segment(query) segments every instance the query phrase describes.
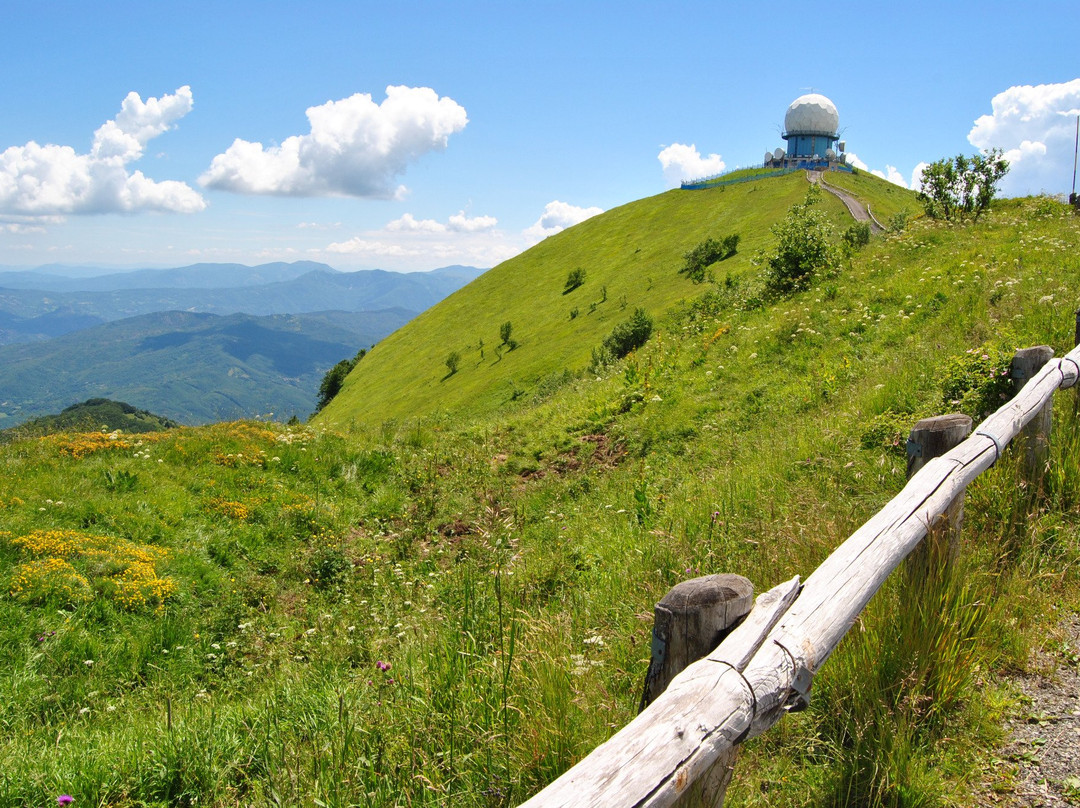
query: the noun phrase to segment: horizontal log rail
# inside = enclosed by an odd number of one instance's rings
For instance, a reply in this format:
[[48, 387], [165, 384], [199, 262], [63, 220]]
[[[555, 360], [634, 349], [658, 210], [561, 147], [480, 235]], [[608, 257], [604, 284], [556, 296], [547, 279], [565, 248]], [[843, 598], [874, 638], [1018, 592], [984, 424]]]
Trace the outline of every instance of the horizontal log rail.
[[[758, 596], [747, 617], [704, 657], [686, 667], [635, 719], [538, 794], [522, 804], [522, 808], [554, 808], [558, 806], [601, 806], [630, 808], [721, 803], [736, 746], [768, 729], [787, 712], [806, 708], [813, 678], [877, 591], [977, 476], [992, 466], [1010, 442], [1049, 405], [1056, 390], [1072, 387], [1080, 380], [1080, 346], [1062, 358], [1048, 361], [1028, 378], [1017, 395], [976, 427], [971, 436], [940, 456], [927, 460], [911, 477], [904, 489], [844, 542], [804, 581], [794, 578]], [[712, 795], [703, 798], [699, 791], [712, 780]]]

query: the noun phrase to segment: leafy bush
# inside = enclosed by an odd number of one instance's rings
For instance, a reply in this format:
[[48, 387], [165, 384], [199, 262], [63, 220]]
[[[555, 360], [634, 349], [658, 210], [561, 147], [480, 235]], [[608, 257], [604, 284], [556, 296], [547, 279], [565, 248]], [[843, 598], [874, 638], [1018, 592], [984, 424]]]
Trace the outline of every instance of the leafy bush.
[[892, 215], [889, 220], [888, 229], [890, 232], [897, 233], [902, 232], [906, 227], [910, 213], [907, 208], [903, 208]]
[[352, 564], [348, 557], [337, 547], [325, 546], [316, 550], [309, 559], [308, 568], [309, 580], [316, 589], [324, 590], [333, 588], [341, 584], [352, 569]]
[[459, 367], [461, 357], [459, 352], [453, 351], [446, 357], [445, 364], [451, 376], [456, 373]]
[[582, 268], [576, 268], [570, 272], [565, 282], [563, 294], [567, 294], [584, 284], [586, 275]]
[[833, 228], [822, 211], [813, 208], [820, 197], [820, 191], [816, 185], [811, 185], [803, 202], [792, 206], [783, 220], [772, 227], [771, 231], [778, 239], [776, 250], [768, 259], [764, 278], [766, 292], [773, 297], [785, 296], [808, 288], [817, 276], [836, 267], [838, 260], [838, 252], [832, 240]]
[[590, 369], [595, 370], [625, 356], [646, 343], [651, 335], [653, 327], [653, 320], [644, 309], [639, 307], [634, 312], [629, 319], [618, 324], [604, 340], [600, 347], [593, 350]]
[[949, 220], [962, 220], [969, 216], [977, 220], [988, 207], [996, 194], [996, 184], [1008, 173], [1009, 165], [999, 149], [992, 149], [987, 155], [977, 154], [970, 157], [959, 155], [951, 159], [946, 158], [927, 165], [921, 173], [921, 189], [917, 195], [927, 214], [933, 218]]
[[701, 242], [684, 255], [684, 266], [679, 270], [680, 274], [686, 274], [694, 283], [702, 283], [706, 278], [706, 273], [709, 266], [730, 257], [736, 253], [740, 235], [732, 234], [717, 240], [710, 237]]
[[870, 224], [867, 222], [854, 222], [845, 230], [841, 237], [843, 242], [851, 251], [865, 246], [869, 243], [871, 234]]
[[890, 454], [901, 456], [906, 456], [906, 440], [912, 427], [917, 420], [915, 416], [905, 413], [899, 414], [891, 410], [887, 410], [873, 417], [860, 435], [860, 446], [865, 449], [883, 449]]
[[366, 354], [366, 349], [361, 349], [353, 358], [342, 360], [336, 364], [324, 375], [319, 388], [319, 396], [316, 406], [316, 413], [322, 410], [340, 391], [347, 376]]
[[943, 405], [971, 416], [976, 422], [996, 410], [1014, 394], [1014, 386], [1009, 374], [1014, 350], [989, 343], [984, 344], [948, 361], [944, 369], [943, 392]]
[[501, 344], [505, 345], [510, 343], [513, 326], [511, 321], [507, 321], [500, 326], [500, 334]]

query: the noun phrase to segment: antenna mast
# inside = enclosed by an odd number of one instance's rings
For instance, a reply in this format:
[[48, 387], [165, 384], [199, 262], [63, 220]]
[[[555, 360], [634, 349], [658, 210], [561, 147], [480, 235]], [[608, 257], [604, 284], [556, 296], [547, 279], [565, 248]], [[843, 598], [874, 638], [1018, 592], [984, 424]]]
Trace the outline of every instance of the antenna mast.
[[1069, 199], [1075, 204], [1076, 198], [1076, 186], [1077, 164], [1077, 155], [1080, 154], [1080, 114], [1078, 114], [1077, 119], [1076, 138], [1074, 148], [1074, 168], [1072, 188], [1072, 192]]

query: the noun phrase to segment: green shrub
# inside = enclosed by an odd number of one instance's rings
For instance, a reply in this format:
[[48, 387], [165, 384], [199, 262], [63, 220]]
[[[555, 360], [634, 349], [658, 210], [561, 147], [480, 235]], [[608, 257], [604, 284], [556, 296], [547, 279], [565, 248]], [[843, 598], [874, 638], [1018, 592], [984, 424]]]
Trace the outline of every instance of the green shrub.
[[851, 251], [865, 246], [869, 243], [871, 234], [870, 224], [867, 222], [854, 222], [845, 230], [841, 237], [843, 242]]
[[890, 232], [897, 233], [902, 232], [906, 227], [910, 214], [906, 207], [892, 215], [889, 220], [888, 229]]
[[814, 208], [820, 196], [820, 191], [816, 185], [811, 185], [803, 202], [792, 206], [783, 220], [772, 227], [771, 231], [778, 239], [776, 250], [767, 260], [764, 280], [766, 293], [773, 297], [783, 297], [810, 287], [816, 277], [835, 268], [838, 261], [838, 251], [832, 240], [833, 228], [823, 212]]
[[1013, 396], [1014, 386], [1010, 376], [1011, 362], [1015, 350], [988, 343], [984, 344], [948, 361], [944, 369], [943, 392], [942, 402], [945, 406], [964, 413], [978, 421], [996, 410]]
[[731, 234], [719, 240], [710, 237], [701, 242], [684, 255], [684, 266], [679, 270], [680, 274], [685, 274], [695, 283], [702, 283], [707, 278], [707, 269], [713, 264], [726, 259], [735, 254], [740, 238], [739, 234]]
[[446, 358], [445, 363], [450, 375], [455, 374], [458, 370], [461, 358], [459, 352], [453, 350]]
[[634, 312], [629, 319], [618, 324], [604, 340], [599, 348], [593, 350], [590, 368], [595, 370], [615, 360], [620, 359], [646, 343], [651, 335], [653, 327], [653, 320], [644, 309], [639, 307]]
[[570, 272], [565, 282], [563, 294], [567, 294], [576, 289], [584, 284], [586, 275], [584, 270], [580, 268], [576, 268]]
[[949, 220], [962, 220], [970, 216], [976, 220], [989, 206], [997, 191], [996, 185], [1008, 173], [1009, 165], [999, 149], [992, 149], [987, 155], [977, 154], [970, 157], [961, 154], [951, 159], [946, 158], [927, 165], [921, 173], [921, 189], [917, 195], [927, 214], [933, 218]]
[[890, 454], [901, 456], [906, 456], [906, 440], [911, 428], [917, 420], [913, 415], [906, 413], [899, 414], [891, 410], [886, 410], [872, 418], [860, 435], [860, 446], [865, 449], [883, 449]]
[[342, 360], [333, 366], [324, 376], [320, 384], [318, 399], [315, 412], [321, 411], [340, 391], [347, 376], [366, 354], [366, 349], [361, 349], [353, 358]]

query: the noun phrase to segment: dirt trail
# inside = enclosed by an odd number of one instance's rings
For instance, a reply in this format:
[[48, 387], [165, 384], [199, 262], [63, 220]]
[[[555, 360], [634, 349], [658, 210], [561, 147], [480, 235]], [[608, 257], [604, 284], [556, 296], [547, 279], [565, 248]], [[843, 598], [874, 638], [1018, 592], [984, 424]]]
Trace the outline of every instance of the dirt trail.
[[1009, 738], [1005, 746], [996, 753], [995, 766], [1003, 770], [996, 772], [994, 791], [980, 794], [978, 805], [1000, 808], [1062, 808], [1080, 805], [1080, 615], [1071, 615], [1063, 622], [1061, 635], [1050, 642], [1049, 649], [1037, 652], [1032, 660], [1031, 671], [1011, 679], [1021, 694], [1019, 709], [1006, 722]]
[[807, 171], [807, 177], [808, 181], [821, 187], [841, 200], [856, 221], [869, 223], [872, 231], [876, 233], [883, 232], [884, 228], [874, 219], [865, 205], [854, 196], [830, 184], [824, 179], [823, 172], [819, 171]]

